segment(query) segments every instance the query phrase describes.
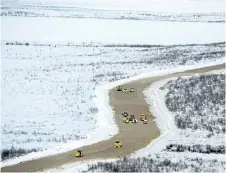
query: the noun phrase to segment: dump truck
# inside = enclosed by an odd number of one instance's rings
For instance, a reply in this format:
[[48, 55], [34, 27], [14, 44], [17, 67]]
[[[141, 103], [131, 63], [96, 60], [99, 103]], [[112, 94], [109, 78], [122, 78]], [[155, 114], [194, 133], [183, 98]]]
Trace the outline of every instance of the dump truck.
[[81, 150], [77, 150], [77, 152], [75, 154], [76, 157], [83, 157], [84, 156], [82, 151]]
[[122, 147], [122, 144], [118, 141], [120, 140], [116, 140], [114, 144], [115, 149], [116, 148], [118, 148]]

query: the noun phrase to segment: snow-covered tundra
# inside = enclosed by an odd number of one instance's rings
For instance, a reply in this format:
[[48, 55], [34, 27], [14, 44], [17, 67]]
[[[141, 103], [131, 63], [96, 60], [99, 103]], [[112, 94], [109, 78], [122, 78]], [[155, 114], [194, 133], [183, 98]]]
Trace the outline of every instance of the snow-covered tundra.
[[[78, 1], [74, 7], [58, 5], [52, 5], [28, 4], [24, 1], [14, 4], [3, 1], [1, 14], [2, 18], [2, 50], [1, 54], [2, 60], [2, 145], [2, 160], [7, 159], [34, 151], [42, 151], [58, 146], [64, 151], [76, 147], [75, 142], [88, 136], [96, 127], [98, 110], [94, 102], [96, 88], [103, 84], [137, 75], [143, 73], [189, 65], [202, 64], [224, 58], [225, 17], [221, 3], [208, 2], [207, 5], [199, 4], [202, 8], [201, 13], [190, 4], [182, 5], [181, 11], [171, 12], [169, 7], [165, 9], [155, 3], [158, 10], [141, 8], [136, 11], [137, 5], [132, 6], [126, 10], [119, 9], [116, 11], [108, 6], [104, 10], [98, 9], [86, 9], [82, 7], [97, 7], [89, 1]], [[208, 6], [216, 7], [216, 13], [210, 13]], [[190, 6], [193, 10], [191, 14], [182, 10]], [[54, 150], [54, 154], [60, 151]], [[132, 4], [136, 4], [134, 0]]]
[[92, 163], [78, 167], [69, 165], [64, 169], [71, 171], [76, 170], [97, 171], [101, 171], [138, 172], [164, 172], [162, 171], [173, 172], [177, 171], [184, 172], [225, 172], [226, 168], [225, 151], [225, 77], [224, 70], [222, 70], [213, 74], [206, 74], [198, 76], [175, 77], [171, 79], [167, 79], [159, 82], [154, 83], [151, 87], [144, 92], [147, 98], [147, 102], [151, 105], [150, 107], [153, 114], [156, 118], [155, 120], [162, 133], [160, 137], [156, 139], [148, 146], [132, 155], [132, 158], [127, 158], [115, 160], [113, 161]]

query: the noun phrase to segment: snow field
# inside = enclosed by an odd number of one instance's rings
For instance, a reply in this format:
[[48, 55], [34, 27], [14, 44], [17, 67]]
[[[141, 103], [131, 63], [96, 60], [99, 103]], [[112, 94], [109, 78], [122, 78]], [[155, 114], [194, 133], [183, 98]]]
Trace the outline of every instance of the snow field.
[[171, 12], [155, 12], [148, 10], [149, 11], [125, 10], [108, 10], [92, 9], [82, 8], [70, 6], [67, 7], [63, 6], [56, 6], [52, 5], [50, 6], [46, 5], [28, 4], [30, 5], [16, 4], [3, 4], [1, 8], [1, 16], [28, 17], [47, 17], [62, 18], [66, 18], [99, 19], [105, 19], [136, 20], [140, 20], [163, 21], [186, 22], [225, 22], [225, 13], [216, 11], [211, 13], [203, 12], [197, 11], [199, 12], [175, 12], [177, 11]]
[[24, 42], [28, 42], [30, 43], [35, 42], [55, 44], [67, 43], [82, 44], [94, 43], [109, 44], [135, 44], [162, 45], [185, 44], [197, 44], [219, 42], [225, 41], [225, 27], [224, 23], [203, 23], [181, 22], [174, 22], [148, 21], [126, 20], [89, 19], [78, 19], [64, 18], [24, 17], [2, 17], [2, 41], [15, 42], [15, 41]]
[[[158, 75], [162, 68], [162, 72], [172, 72], [172, 68], [178, 67], [179, 63], [183, 66], [185, 65], [192, 69], [198, 67], [193, 65], [197, 61], [192, 57], [197, 57], [201, 51], [207, 50], [216, 52], [222, 49], [220, 43], [209, 49], [210, 45], [205, 45], [199, 46], [199, 52], [189, 53], [181, 59], [172, 60], [168, 58], [169, 52], [180, 51], [189, 51], [194, 49], [194, 46], [162, 47], [149, 47], [145, 48], [141, 47], [87, 47], [47, 46], [3, 45], [2, 48], [3, 76], [2, 89], [4, 98], [2, 105], [3, 114], [2, 123], [3, 134], [2, 137], [2, 146], [9, 149], [13, 143], [15, 148], [37, 148], [45, 151], [43, 152], [32, 153], [19, 159], [15, 159], [4, 162], [5, 165], [34, 158], [65, 151], [90, 143], [100, 140], [92, 138], [92, 134], [98, 126], [103, 126], [106, 130], [99, 130], [107, 133], [102, 136], [97, 132], [100, 137], [106, 138], [116, 133], [116, 129], [111, 119], [113, 114], [106, 105], [108, 100], [107, 92], [100, 98], [106, 98], [101, 101], [96, 102], [95, 99], [102, 100], [95, 96], [102, 91], [109, 88], [101, 89], [95, 93], [95, 90], [98, 86], [124, 78], [126, 83], [128, 77], [149, 72], [149, 75]], [[216, 61], [215, 63], [221, 62], [225, 58], [220, 55], [209, 57], [201, 56], [197, 62], [201, 64]], [[100, 115], [105, 116], [108, 122], [101, 122], [97, 120], [103, 120]], [[75, 135], [80, 139], [84, 138], [84, 140], [74, 140], [70, 135]], [[164, 52], [161, 57], [156, 56], [160, 50]], [[104, 107], [104, 112], [98, 112]], [[102, 106], [94, 105], [99, 102]], [[119, 80], [114, 86], [121, 83]], [[124, 69], [123, 74], [120, 69]], [[13, 123], [13, 127], [8, 125]], [[63, 134], [61, 129], [65, 129]], [[181, 70], [186, 69], [182, 66]], [[166, 67], [170, 70], [165, 71]], [[47, 109], [49, 107], [53, 109]], [[42, 132], [47, 132], [48, 134]]]
[[[113, 10], [127, 10], [140, 11], [163, 12], [168, 12], [173, 13], [177, 12], [184, 13], [202, 13], [225, 12], [225, 1], [223, 0], [217, 0], [219, 1], [211, 0], [150, 0], [95, 0], [40, 0], [42, 1], [36, 0], [18, 0], [16, 4], [31, 4], [51, 6], [61, 6], [70, 7], [72, 6], [82, 8], [90, 9]], [[8, 4], [14, 3], [17, 1], [15, 0], [2, 0], [3, 3]]]

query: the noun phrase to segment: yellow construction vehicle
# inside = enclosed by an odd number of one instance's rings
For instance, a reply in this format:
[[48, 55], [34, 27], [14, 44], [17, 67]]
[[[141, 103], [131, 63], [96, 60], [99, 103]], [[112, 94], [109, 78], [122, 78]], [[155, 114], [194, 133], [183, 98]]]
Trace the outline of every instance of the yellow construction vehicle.
[[124, 118], [123, 121], [125, 123], [129, 123], [129, 118]]
[[114, 144], [115, 149], [116, 148], [118, 148], [122, 147], [122, 144], [118, 141], [120, 140], [116, 140]]
[[146, 115], [144, 114], [143, 113], [140, 117], [140, 120], [143, 121], [147, 119]]
[[77, 150], [77, 152], [75, 154], [76, 157], [83, 157], [84, 156], [82, 151], [81, 150]]
[[123, 93], [128, 93], [128, 90], [126, 89], [122, 90], [125, 92]]
[[131, 87], [130, 92], [134, 92], [134, 88], [132, 88]]
[[122, 86], [118, 86], [117, 89], [117, 91], [122, 91]]

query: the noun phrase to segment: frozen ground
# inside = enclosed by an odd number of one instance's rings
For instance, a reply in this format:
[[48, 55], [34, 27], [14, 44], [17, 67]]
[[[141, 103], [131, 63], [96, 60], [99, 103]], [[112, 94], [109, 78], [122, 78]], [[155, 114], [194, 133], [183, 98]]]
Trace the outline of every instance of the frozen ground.
[[[172, 157], [163, 156], [155, 155], [157, 156], [152, 156], [147, 158], [127, 159], [126, 158], [120, 159], [116, 161], [110, 162], [97, 162], [99, 163], [86, 166], [88, 165], [83, 165], [83, 172], [224, 172], [225, 170], [225, 162], [223, 161], [212, 160], [208, 160], [201, 158], [191, 158], [187, 157], [181, 158], [176, 156]], [[71, 171], [69, 172], [73, 172], [76, 170], [71, 168], [67, 170]], [[80, 170], [82, 170], [81, 167]]]
[[[152, 111], [156, 117], [156, 121], [163, 134], [160, 138], [158, 138], [147, 147], [135, 153], [135, 158], [140, 157], [146, 157], [146, 159], [130, 160], [110, 161], [112, 160], [104, 161], [92, 161], [81, 163], [78, 165], [72, 164], [64, 165], [60, 168], [49, 170], [50, 172], [55, 171], [71, 172], [76, 171], [93, 171], [97, 170], [102, 171], [130, 171], [134, 172], [147, 171], [164, 171], [201, 172], [225, 172], [225, 157], [224, 136], [214, 135], [199, 135], [206, 130], [200, 132], [198, 131], [194, 132], [199, 136], [184, 136], [184, 133], [178, 133], [173, 116], [168, 110], [164, 103], [164, 98], [167, 92], [167, 90], [163, 92], [163, 86], [171, 79], [167, 79], [156, 83], [144, 93], [147, 97], [148, 103], [152, 105]], [[216, 70], [205, 74], [212, 74], [204, 78], [204, 82], [209, 82], [209, 77], [215, 79], [216, 74], [223, 74], [225, 70]], [[196, 90], [203, 90], [203, 76], [199, 77], [197, 75], [196, 79], [201, 79], [197, 84]], [[182, 146], [176, 152], [177, 147], [168, 148], [171, 141]], [[224, 84], [224, 79], [219, 78], [218, 82], [215, 84], [217, 88], [219, 87], [223, 89], [221, 84]], [[186, 146], [191, 151], [186, 151], [184, 146]], [[205, 93], [209, 93], [214, 87], [213, 87]], [[192, 132], [189, 131], [184, 131], [188, 134]], [[223, 90], [217, 90], [220, 94]], [[171, 78], [174, 82], [176, 78]], [[174, 88], [171, 84], [171, 89], [175, 89]], [[170, 135], [166, 133], [170, 131]], [[205, 116], [211, 116], [210, 114]]]
[[[138, 75], [138, 74], [187, 65], [202, 64], [216, 60], [223, 59], [225, 54], [225, 26], [224, 1], [210, 1], [204, 4], [200, 1], [166, 2], [152, 1], [152, 4], [144, 5], [135, 1], [108, 1], [107, 5], [105, 1], [83, 1], [79, 0], [73, 1], [73, 8], [68, 5], [59, 5], [64, 1], [59, 1], [54, 5], [49, 1], [33, 1], [36, 5], [26, 0], [19, 0], [15, 6], [15, 0], [4, 0], [1, 7], [2, 23], [2, 99], [2, 145], [2, 149], [10, 149], [13, 145], [16, 149], [15, 154], [20, 154], [18, 148], [29, 150], [35, 149], [40, 150], [52, 148], [56, 146], [65, 146], [73, 141], [76, 142], [68, 148], [77, 146], [78, 139], [86, 138], [89, 133], [94, 131], [97, 121], [96, 117], [99, 111], [94, 103], [96, 96], [95, 89], [102, 84]], [[209, 43], [205, 45], [187, 45], [185, 44]], [[183, 44], [185, 45], [165, 46], [174, 44]], [[122, 11], [126, 9], [130, 11]]]
[[166, 98], [165, 102], [167, 106], [170, 111], [175, 113], [175, 121], [178, 128], [186, 131], [190, 130], [195, 131], [199, 130], [208, 132], [210, 135], [225, 134], [225, 106], [225, 75], [223, 74], [219, 75], [215, 74], [216, 75], [197, 76], [184, 78], [179, 78], [176, 80], [169, 81], [165, 87], [160, 88], [169, 90], [165, 98]]
[[1, 16], [13, 16], [36, 17], [45, 17], [68, 18], [80, 18], [103, 19], [109, 19], [132, 20], [141, 20], [164, 21], [170, 21], [181, 22], [185, 21], [190, 22], [225, 22], [225, 13], [221, 12], [217, 12], [207, 13], [205, 12], [201, 13], [200, 11], [191, 13], [179, 12], [174, 13], [166, 12], [141, 11], [127, 10], [128, 11], [116, 10], [110, 10], [90, 9], [78, 7], [68, 6], [69, 7], [61, 6], [52, 6], [32, 4], [27, 5], [17, 4], [3, 4], [1, 8]]
[[[162, 132], [162, 135], [147, 147], [139, 151], [134, 154], [135, 158], [127, 160], [122, 159], [116, 162], [101, 162], [96, 164], [84, 165], [83, 168], [89, 171], [125, 171], [129, 172], [152, 171], [156, 172], [161, 171], [165, 171], [170, 172], [174, 171], [187, 172], [225, 172], [226, 168], [225, 157], [225, 105], [225, 100], [224, 95], [225, 91], [225, 75], [220, 71], [216, 71], [212, 74], [189, 77], [181, 77], [164, 80], [156, 83], [149, 89], [145, 93], [148, 103], [150, 104], [157, 123]], [[140, 159], [138, 158], [146, 156], [146, 158]], [[183, 109], [185, 105], [187, 109]], [[205, 121], [201, 121], [204, 117]], [[194, 127], [198, 124], [197, 128]], [[167, 132], [171, 131], [168, 135]]]
[[18, 5], [25, 4], [31, 4], [51, 6], [63, 6], [70, 7], [72, 6], [82, 8], [90, 9], [113, 10], [122, 10], [145, 11], [154, 12], [185, 13], [208, 13], [225, 12], [225, 1], [223, 0], [168, 0], [1, 0], [5, 4], [13, 3]]
[[[195, 63], [203, 63], [224, 58], [224, 43], [200, 45], [168, 46], [148, 46], [144, 47], [124, 46], [103, 46], [96, 47], [45, 45], [19, 45], [16, 43], [10, 43], [18, 45], [12, 45], [6, 43], [2, 43], [2, 64], [5, 64], [2, 68], [2, 104], [2, 149], [11, 148], [12, 145], [17, 148], [32, 149], [47, 149], [60, 144], [84, 138], [95, 129], [96, 117], [98, 110], [94, 105], [95, 92], [96, 86], [137, 75], [142, 73], [149, 72], [160, 69], [172, 68], [185, 65], [191, 65]], [[183, 56], [173, 56], [183, 54]]]
[[129, 20], [116, 20], [94, 19], [83, 19], [61, 18], [47, 18], [39, 17], [35, 18], [27, 17], [2, 17], [2, 40], [5, 41], [35, 42], [55, 44], [63, 43], [66, 44], [70, 43], [79, 44], [88, 43], [92, 44], [96, 43], [107, 44], [155, 44], [159, 45], [188, 44], [199, 44], [206, 43], [221, 42], [225, 40], [225, 23], [204, 23], [182, 22], [143, 21]]
[[[148, 153], [155, 153], [156, 151], [160, 151], [164, 148], [167, 149], [165, 145], [174, 144], [179, 144], [187, 146], [203, 145], [203, 148], [208, 145], [215, 147], [220, 146], [225, 146], [224, 136], [225, 138], [225, 122], [224, 111], [225, 113], [224, 101], [225, 79], [224, 70], [218, 70], [216, 71], [210, 72], [203, 75], [196, 75], [192, 77], [182, 77], [163, 80], [152, 85], [152, 87], [144, 92], [147, 97], [147, 102], [152, 106], [150, 106], [153, 111], [157, 124], [161, 130], [163, 135], [158, 139], [144, 151], [137, 152], [137, 156], [142, 156], [142, 154], [148, 155]], [[171, 105], [175, 106], [172, 112], [168, 111], [172, 109]], [[184, 123], [187, 125], [183, 126], [184, 121], [188, 121], [191, 123]], [[169, 99], [173, 99], [171, 103], [169, 103]], [[148, 99], [151, 95], [153, 99]], [[168, 146], [169, 150], [173, 146]], [[215, 151], [209, 152], [211, 155]], [[211, 116], [214, 114], [214, 118]], [[215, 155], [217, 158], [219, 155]]]

